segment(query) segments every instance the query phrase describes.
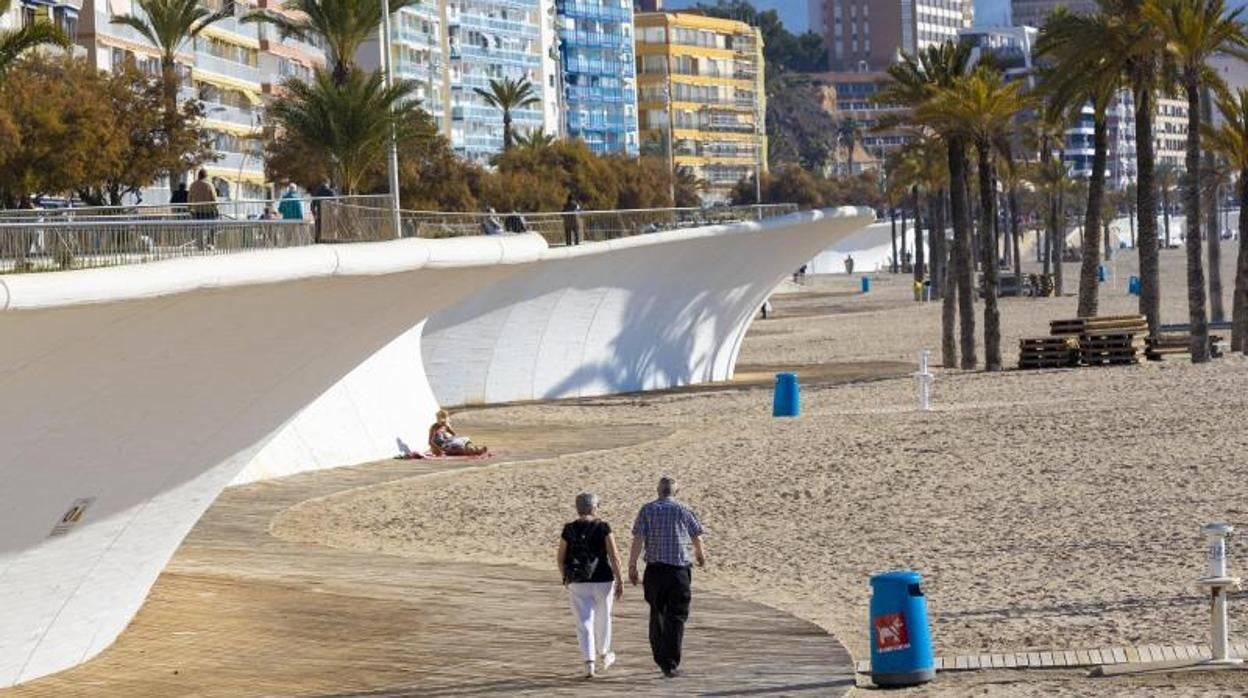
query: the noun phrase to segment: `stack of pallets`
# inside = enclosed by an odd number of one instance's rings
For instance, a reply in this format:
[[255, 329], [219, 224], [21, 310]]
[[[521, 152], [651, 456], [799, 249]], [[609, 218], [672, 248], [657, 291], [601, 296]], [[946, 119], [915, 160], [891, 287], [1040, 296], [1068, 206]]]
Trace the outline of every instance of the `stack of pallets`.
[[1054, 295], [1055, 287], [1053, 274], [1038, 274], [1034, 273], [1029, 275], [1030, 284], [1035, 296], [1040, 297], [1049, 297]]
[[1023, 369], [1089, 365], [1137, 364], [1144, 353], [1144, 339], [1148, 330], [1145, 317], [1140, 315], [1108, 316], [1055, 320], [1050, 323], [1050, 337], [1020, 340], [1019, 368]]
[[1137, 334], [1128, 332], [1092, 332], [1079, 335], [1080, 362], [1085, 365], [1118, 365], [1138, 363], [1143, 354], [1144, 344]]
[[1021, 339], [1018, 366], [1021, 369], [1059, 368], [1077, 366], [1079, 359], [1079, 346], [1077, 340], [1072, 337], [1051, 337], [1027, 338]]
[[[1185, 354], [1190, 354], [1191, 348], [1191, 339], [1190, 334], [1184, 333], [1177, 334], [1170, 333], [1146, 338], [1146, 349], [1145, 354], [1148, 359], [1154, 361], [1162, 360], [1166, 355]], [[1210, 355], [1215, 358], [1221, 356], [1219, 344], [1223, 341], [1223, 337], [1215, 335], [1209, 335]]]

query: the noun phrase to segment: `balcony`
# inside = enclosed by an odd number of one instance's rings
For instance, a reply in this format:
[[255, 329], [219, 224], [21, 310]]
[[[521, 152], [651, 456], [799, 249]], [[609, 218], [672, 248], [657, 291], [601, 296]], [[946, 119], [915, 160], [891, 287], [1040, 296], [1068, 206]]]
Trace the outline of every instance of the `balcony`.
[[258, 127], [261, 116], [261, 111], [236, 107], [213, 102], [204, 102], [204, 119], [220, 121], [251, 127]]
[[258, 67], [248, 65], [215, 56], [198, 50], [194, 55], [195, 59], [195, 70], [206, 72], [250, 83], [254, 83], [258, 86], [261, 81], [261, 72]]
[[216, 151], [220, 159], [215, 162], [206, 164], [210, 167], [214, 167], [235, 172], [254, 173], [264, 171], [264, 161], [260, 153], [245, 153]]
[[587, 19], [601, 21], [632, 22], [633, 14], [630, 8], [617, 6], [606, 6], [592, 3], [569, 1], [559, 4], [558, 10], [562, 15], [579, 19]]

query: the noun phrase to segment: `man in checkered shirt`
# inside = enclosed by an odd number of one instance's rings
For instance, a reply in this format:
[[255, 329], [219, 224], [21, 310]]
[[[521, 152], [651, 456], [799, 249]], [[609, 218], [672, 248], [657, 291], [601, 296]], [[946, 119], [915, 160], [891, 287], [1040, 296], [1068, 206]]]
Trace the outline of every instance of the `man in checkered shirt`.
[[658, 498], [642, 507], [633, 526], [629, 565], [629, 580], [635, 586], [639, 580], [637, 562], [644, 546], [645, 553], [644, 596], [651, 609], [649, 635], [654, 660], [667, 678], [676, 677], [681, 659], [681, 648], [685, 623], [688, 617], [691, 598], [691, 570], [694, 560], [699, 567], [706, 566], [701, 539], [703, 528], [691, 509], [673, 498], [677, 490], [675, 478], [663, 476], [658, 483]]

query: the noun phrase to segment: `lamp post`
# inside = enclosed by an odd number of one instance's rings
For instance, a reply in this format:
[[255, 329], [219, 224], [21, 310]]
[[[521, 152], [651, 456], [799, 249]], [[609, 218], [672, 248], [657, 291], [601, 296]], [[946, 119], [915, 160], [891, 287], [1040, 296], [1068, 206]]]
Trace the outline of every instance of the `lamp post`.
[[[400, 194], [397, 141], [394, 125], [392, 120], [388, 151], [388, 173], [391, 202], [392, 221], [395, 237], [401, 237], [400, 202]], [[382, 64], [385, 86], [388, 92], [393, 86], [394, 82], [393, 54], [391, 43], [391, 16], [389, 0], [382, 0], [382, 16], [380, 28], [381, 38]]]

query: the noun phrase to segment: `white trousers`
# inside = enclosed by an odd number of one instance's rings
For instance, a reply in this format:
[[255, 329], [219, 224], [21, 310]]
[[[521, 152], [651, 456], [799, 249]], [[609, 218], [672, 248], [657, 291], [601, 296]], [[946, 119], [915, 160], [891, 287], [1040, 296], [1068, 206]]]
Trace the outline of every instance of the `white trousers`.
[[612, 625], [611, 617], [614, 599], [614, 582], [601, 582], [599, 583], [572, 583], [567, 585], [571, 609], [574, 615], [579, 646], [584, 661], [592, 661], [610, 652]]

